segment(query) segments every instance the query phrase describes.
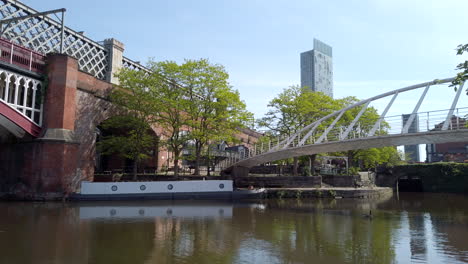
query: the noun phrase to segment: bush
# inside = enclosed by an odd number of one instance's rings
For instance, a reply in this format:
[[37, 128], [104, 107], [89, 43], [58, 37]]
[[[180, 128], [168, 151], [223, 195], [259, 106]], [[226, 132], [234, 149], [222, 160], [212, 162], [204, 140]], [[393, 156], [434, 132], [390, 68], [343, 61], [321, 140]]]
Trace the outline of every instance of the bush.
[[359, 173], [360, 169], [357, 167], [350, 167], [349, 170], [349, 175], [353, 176], [358, 175], [359, 175]]
[[303, 176], [312, 176], [311, 168], [308, 166], [306, 166], [304, 167], [302, 173], [303, 171]]

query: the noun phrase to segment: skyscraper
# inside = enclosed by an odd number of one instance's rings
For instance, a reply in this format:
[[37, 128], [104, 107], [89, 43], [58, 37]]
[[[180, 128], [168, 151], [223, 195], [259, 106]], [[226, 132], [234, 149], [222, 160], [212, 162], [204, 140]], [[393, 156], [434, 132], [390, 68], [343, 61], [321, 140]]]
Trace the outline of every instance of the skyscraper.
[[318, 91], [322, 92], [331, 97], [333, 97], [333, 76], [332, 53], [332, 47], [314, 38], [314, 49], [309, 51], [304, 52], [300, 54], [301, 70], [301, 86], [304, 87], [306, 86], [310, 88], [314, 91]]
[[[419, 162], [420, 158], [419, 145], [404, 145], [404, 151], [407, 156], [408, 156], [409, 160], [410, 161], [415, 162]], [[418, 115], [416, 115], [412, 123], [409, 127], [408, 129], [408, 133], [415, 133], [419, 132], [419, 119]], [[402, 117], [402, 127], [404, 127], [408, 121], [411, 115], [412, 114], [403, 114]]]

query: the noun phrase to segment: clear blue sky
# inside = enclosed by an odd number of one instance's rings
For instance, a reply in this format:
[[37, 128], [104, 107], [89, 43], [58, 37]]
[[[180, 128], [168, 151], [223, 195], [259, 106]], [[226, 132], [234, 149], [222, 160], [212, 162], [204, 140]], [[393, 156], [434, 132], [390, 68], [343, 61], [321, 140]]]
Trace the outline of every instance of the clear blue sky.
[[[125, 56], [145, 63], [151, 56], [157, 60], [174, 60], [181, 63], [185, 59], [209, 58], [211, 62], [224, 65], [230, 75], [230, 83], [239, 90], [250, 111], [254, 112], [258, 119], [266, 110], [267, 103], [284, 88], [300, 82], [299, 53], [312, 49], [313, 38], [319, 39], [333, 47], [334, 79], [334, 90], [335, 98], [354, 95], [362, 99], [393, 89], [424, 81], [453, 76], [455, 66], [463, 58], [454, 54], [457, 44], [468, 42], [468, 0], [345, 0], [325, 1], [305, 0], [301, 1], [245, 0], [228, 1], [214, 0], [185, 1], [163, 0], [122, 1], [101, 0], [97, 1], [23, 0], [24, 3], [40, 11], [64, 7], [68, 10], [66, 14], [66, 25], [78, 31], [85, 31], [85, 35], [97, 41], [112, 37], [125, 43]], [[433, 104], [440, 104], [439, 110], [450, 106], [449, 97], [442, 99], [441, 95], [454, 95], [448, 89], [446, 93], [436, 94]]]

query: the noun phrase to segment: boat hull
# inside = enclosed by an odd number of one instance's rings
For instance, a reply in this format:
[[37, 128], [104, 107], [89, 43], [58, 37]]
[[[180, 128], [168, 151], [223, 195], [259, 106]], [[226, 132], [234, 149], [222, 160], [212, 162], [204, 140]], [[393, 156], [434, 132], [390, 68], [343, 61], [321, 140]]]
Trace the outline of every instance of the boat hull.
[[69, 196], [70, 200], [102, 201], [111, 200], [193, 200], [197, 199], [212, 200], [240, 199], [259, 198], [263, 197], [264, 190], [234, 190], [232, 181], [228, 180], [212, 180], [208, 181], [171, 181], [149, 182], [81, 182], [81, 193], [75, 193]]
[[134, 194], [78, 194], [76, 193], [69, 196], [69, 200], [76, 201], [101, 201], [124, 200], [225, 200], [248, 199], [259, 199], [263, 198], [264, 192], [255, 192], [235, 191], [230, 192], [198, 192], [176, 193], [156, 193]]

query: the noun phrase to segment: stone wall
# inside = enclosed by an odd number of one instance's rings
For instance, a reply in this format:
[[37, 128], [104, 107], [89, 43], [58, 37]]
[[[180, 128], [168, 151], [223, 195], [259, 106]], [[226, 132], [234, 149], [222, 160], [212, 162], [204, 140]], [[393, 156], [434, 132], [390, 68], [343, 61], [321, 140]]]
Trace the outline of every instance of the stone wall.
[[75, 164], [78, 157], [76, 156], [78, 145], [74, 143], [69, 143], [58, 141], [30, 141], [28, 142], [18, 142], [14, 144], [4, 144], [0, 153], [1, 174], [0, 185], [0, 190], [19, 199], [26, 199], [45, 198], [49, 199], [60, 198], [66, 193], [73, 184], [75, 173]]
[[376, 183], [378, 186], [391, 187], [395, 187], [397, 179], [420, 181], [421, 183], [423, 192], [435, 192], [458, 193], [468, 193], [468, 164], [464, 163], [433, 163], [431, 164], [420, 164], [397, 166], [390, 170], [379, 172], [376, 178]]
[[245, 188], [251, 186], [257, 187], [278, 188], [283, 188], [290, 187], [294, 188], [303, 187], [321, 187], [321, 176], [312, 176], [308, 177], [300, 176], [289, 176], [265, 177], [251, 177], [235, 177], [233, 178], [235, 186], [241, 188]]
[[331, 175], [322, 175], [322, 182], [332, 186], [335, 187], [355, 187], [355, 182], [356, 184], [359, 180], [359, 176]]

